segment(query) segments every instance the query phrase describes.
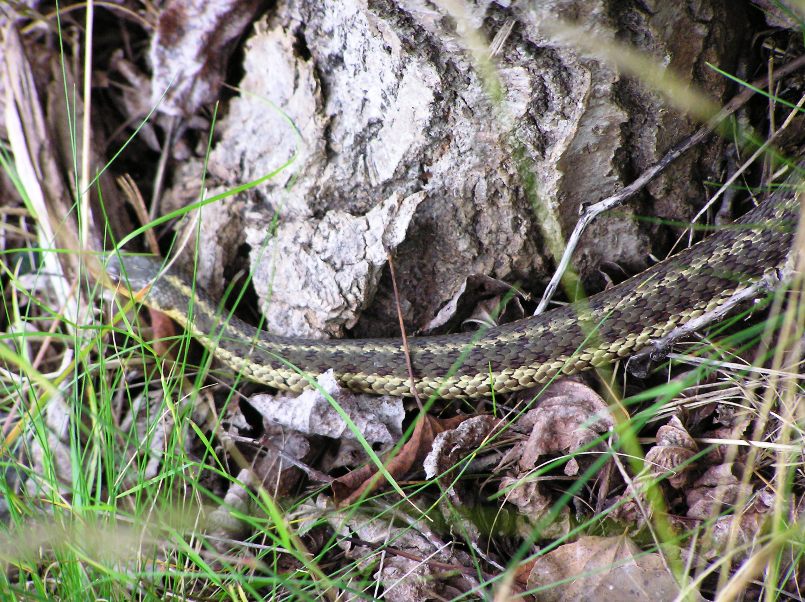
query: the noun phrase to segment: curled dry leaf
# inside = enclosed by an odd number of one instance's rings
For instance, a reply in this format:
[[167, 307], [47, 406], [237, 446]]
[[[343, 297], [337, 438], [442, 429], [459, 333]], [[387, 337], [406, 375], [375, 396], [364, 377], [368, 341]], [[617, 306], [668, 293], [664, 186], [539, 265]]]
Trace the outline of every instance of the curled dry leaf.
[[537, 519], [545, 515], [550, 508], [552, 501], [540, 492], [537, 481], [526, 481], [509, 477], [504, 477], [501, 481], [500, 490], [512, 489], [505, 496], [505, 501], [517, 506], [521, 512]]
[[[430, 451], [423, 462], [426, 478], [431, 479], [450, 472], [442, 481], [442, 486], [451, 502], [458, 506], [465, 505], [455, 487], [455, 472], [449, 470], [463, 459], [474, 452], [478, 451], [484, 442], [489, 439], [503, 422], [489, 415], [482, 415], [469, 418], [453, 429], [444, 431], [436, 435]], [[490, 462], [493, 464], [497, 461], [492, 457]], [[471, 528], [468, 524], [467, 529]]]
[[[446, 419], [441, 419], [426, 415], [418, 419], [410, 440], [385, 464], [386, 470], [396, 480], [408, 474], [416, 466], [421, 466], [422, 462], [430, 451], [436, 435], [446, 430], [455, 428], [469, 416], [458, 416]], [[349, 505], [364, 495], [381, 487], [386, 483], [386, 478], [377, 471], [377, 467], [371, 463], [335, 480], [332, 485], [336, 500], [343, 505]]]
[[650, 484], [645, 473], [640, 475], [627, 485], [625, 491], [613, 501], [614, 508], [610, 514], [611, 518], [627, 523], [640, 525], [651, 518], [645, 514], [651, 513], [653, 506], [646, 501], [646, 491]]
[[[577, 542], [563, 545], [521, 568], [519, 572], [521, 583], [524, 577], [528, 589], [540, 588], [539, 597], [540, 602], [595, 602], [599, 601], [638, 602], [649, 600], [660, 602], [675, 600], [680, 593], [680, 589], [673, 576], [666, 567], [660, 555], [655, 553], [644, 554], [631, 539], [624, 537], [581, 537]], [[702, 600], [698, 594], [689, 595], [688, 600]]]
[[[726, 458], [733, 458], [735, 447], [727, 441], [750, 438], [747, 432], [752, 422], [753, 412], [749, 411], [744, 407], [723, 404], [719, 404], [715, 411], [715, 421], [718, 426], [712, 430], [703, 432], [700, 436], [710, 439], [720, 439], [727, 440], [724, 444], [716, 445], [708, 454], [706, 459], [709, 464], [722, 464]], [[742, 401], [747, 398], [743, 397]]]
[[[514, 505], [532, 523], [543, 518], [553, 505], [553, 501], [541, 491], [539, 482], [531, 475], [541, 456], [552, 453], [572, 453], [589, 444], [613, 428], [614, 424], [606, 404], [601, 397], [586, 385], [570, 379], [562, 379], [552, 384], [543, 394], [539, 401], [539, 406], [523, 415], [513, 427], [514, 431], [529, 434], [528, 439], [515, 445], [500, 462], [499, 468], [517, 460], [516, 473], [501, 479], [500, 490], [505, 492], [505, 501]], [[551, 533], [559, 536], [569, 528], [569, 512], [566, 507], [561, 510], [560, 518], [550, 526]], [[564, 472], [567, 476], [575, 476], [579, 471], [579, 462], [572, 457], [565, 465]]]
[[735, 561], [737, 562], [753, 553], [752, 543], [759, 545], [758, 536], [762, 531], [769, 516], [774, 507], [775, 499], [774, 493], [768, 490], [763, 490], [755, 495], [750, 505], [745, 511], [738, 514], [732, 514], [716, 519], [709, 532], [709, 539], [702, 542], [702, 554], [705, 559], [711, 560], [719, 556], [729, 548], [730, 553], [736, 554]]
[[687, 484], [690, 471], [694, 466], [689, 460], [699, 451], [696, 443], [676, 416], [672, 416], [667, 425], [660, 427], [657, 433], [657, 444], [646, 453], [645, 460], [652, 473], [659, 476], [672, 471], [672, 475], [668, 479], [669, 484], [676, 489], [684, 488]]
[[[579, 382], [568, 379], [561, 379], [552, 384], [543, 394], [537, 408], [526, 413], [518, 422], [514, 429], [530, 433], [528, 440], [518, 446], [514, 452], [520, 454], [519, 467], [524, 472], [533, 469], [542, 455], [559, 452], [573, 452], [587, 445], [612, 429], [614, 425], [606, 403], [593, 389]], [[578, 474], [579, 464], [575, 458], [571, 458], [565, 466], [564, 473], [569, 476]]]
[[230, 52], [243, 31], [252, 21], [254, 15], [261, 3], [257, 0], [230, 0], [211, 2], [200, 0], [169, 0], [159, 14], [156, 34], [153, 38], [150, 51], [150, 58], [153, 69], [151, 100], [153, 106], [159, 105], [159, 110], [167, 114], [185, 116], [192, 115], [202, 104], [213, 101], [217, 96], [219, 87], [225, 76], [226, 62]]
[[427, 522], [413, 523], [406, 527], [395, 526], [391, 521], [369, 517], [351, 512], [347, 515], [339, 511], [327, 513], [326, 517], [331, 526], [342, 536], [338, 544], [344, 551], [346, 557], [367, 568], [379, 567], [374, 575], [384, 588], [382, 599], [406, 602], [417, 602], [423, 600], [456, 598], [478, 584], [471, 576], [476, 570], [474, 562], [467, 554], [456, 547], [443, 543], [427, 526]]
[[431, 479], [443, 473], [451, 468], [470, 453], [477, 451], [484, 441], [490, 438], [498, 427], [502, 425], [502, 421], [489, 415], [481, 415], [469, 418], [462, 422], [457, 428], [441, 432], [434, 439], [431, 450], [423, 462], [426, 478]]
[[694, 482], [693, 487], [687, 494], [688, 511], [687, 517], [703, 520], [714, 518], [720, 513], [728, 509], [741, 499], [748, 500], [752, 490], [750, 484], [742, 484], [739, 477], [734, 476], [736, 472], [740, 474], [742, 467], [732, 463], [728, 463], [711, 467], [698, 479]]
[[501, 479], [499, 490], [504, 493], [504, 501], [517, 507], [519, 515], [515, 520], [515, 530], [518, 536], [526, 540], [534, 536], [535, 524], [538, 528], [540, 539], [553, 539], [566, 536], [572, 530], [570, 510], [567, 505], [560, 508], [555, 516], [548, 522], [543, 520], [548, 514], [556, 502], [541, 491], [540, 482], [532, 479], [505, 477]]

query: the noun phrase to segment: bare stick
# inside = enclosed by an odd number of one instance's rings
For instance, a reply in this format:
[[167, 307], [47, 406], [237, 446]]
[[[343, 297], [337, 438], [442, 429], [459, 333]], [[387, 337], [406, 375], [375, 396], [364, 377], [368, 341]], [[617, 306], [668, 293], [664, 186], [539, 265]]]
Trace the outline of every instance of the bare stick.
[[412, 395], [416, 400], [419, 407], [420, 411], [424, 408], [418, 394], [415, 384], [415, 378], [411, 360], [409, 346], [404, 324], [394, 268], [393, 260], [391, 253], [387, 252], [388, 261], [393, 290], [401, 335], [403, 344], [403, 348], [408, 372], [410, 380], [410, 387]]
[[794, 272], [790, 264], [781, 269], [770, 272], [754, 283], [734, 293], [720, 306], [697, 317], [674, 329], [666, 335], [653, 341], [642, 350], [635, 354], [627, 363], [627, 369], [641, 373], [643, 366], [647, 367], [650, 362], [661, 360], [665, 357], [675, 341], [700, 330], [704, 327], [725, 317], [736, 306], [755, 299], [761, 295], [775, 290], [782, 284], [790, 281]]

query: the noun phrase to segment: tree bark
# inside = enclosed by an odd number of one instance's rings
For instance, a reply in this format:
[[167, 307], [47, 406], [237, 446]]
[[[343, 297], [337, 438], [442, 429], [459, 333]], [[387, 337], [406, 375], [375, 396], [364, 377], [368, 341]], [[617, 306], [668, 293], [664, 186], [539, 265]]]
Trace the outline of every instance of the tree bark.
[[[200, 275], [215, 292], [223, 289], [223, 266], [235, 259], [238, 249], [231, 234], [248, 239], [255, 286], [272, 329], [290, 335], [339, 336], [349, 327], [362, 336], [397, 335], [396, 313], [386, 262], [363, 261], [378, 251], [366, 236], [393, 251], [406, 326], [413, 331], [428, 322], [471, 274], [485, 274], [536, 289], [549, 277], [555, 260], [546, 238], [571, 232], [581, 206], [613, 194], [699, 125], [649, 89], [636, 77], [625, 76], [613, 65], [557, 41], [552, 32], [558, 22], [575, 23], [603, 44], [625, 43], [720, 104], [735, 87], [708, 66], [735, 72], [749, 24], [738, 3], [721, 0], [674, 1], [568, 0], [521, 2], [430, 3], [424, 0], [322, 2], [281, 0], [256, 24], [246, 43], [240, 91], [224, 110], [209, 168], [222, 185], [234, 186], [288, 166], [239, 200], [205, 207]], [[612, 262], [633, 273], [646, 267], [650, 254], [663, 255], [670, 243], [664, 226], [638, 221], [638, 214], [685, 221], [706, 199], [705, 178], [718, 178], [723, 169], [723, 142], [715, 139], [679, 160], [636, 201], [599, 219], [582, 239], [575, 262], [588, 288], [602, 288], [599, 265]]]

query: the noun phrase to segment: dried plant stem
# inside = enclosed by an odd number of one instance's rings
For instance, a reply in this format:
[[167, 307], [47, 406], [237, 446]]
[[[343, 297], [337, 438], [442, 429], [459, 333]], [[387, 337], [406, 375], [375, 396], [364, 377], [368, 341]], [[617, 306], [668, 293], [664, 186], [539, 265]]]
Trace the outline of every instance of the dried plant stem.
[[418, 395], [416, 388], [416, 384], [415, 376], [411, 360], [409, 347], [402, 312], [394, 267], [393, 259], [391, 253], [387, 252], [388, 262], [399, 323], [408, 374], [410, 379], [410, 386], [411, 392], [417, 403], [421, 412], [423, 409], [423, 405]]

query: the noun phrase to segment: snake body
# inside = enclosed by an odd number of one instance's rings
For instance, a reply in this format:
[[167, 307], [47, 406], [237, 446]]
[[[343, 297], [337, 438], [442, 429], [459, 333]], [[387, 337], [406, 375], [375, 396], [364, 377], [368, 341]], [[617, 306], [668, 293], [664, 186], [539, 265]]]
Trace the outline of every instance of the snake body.
[[[792, 179], [764, 202], [728, 227], [634, 277], [588, 299], [533, 317], [478, 332], [410, 338], [409, 349], [417, 393], [425, 396], [437, 394], [444, 398], [473, 398], [525, 389], [563, 374], [571, 374], [622, 359], [694, 318], [718, 308], [733, 296], [784, 266], [792, 245], [800, 211]], [[400, 339], [305, 340], [271, 335], [221, 311], [216, 303], [176, 271], [164, 269], [159, 259], [141, 256], [113, 256], [106, 269], [125, 294], [144, 290], [143, 303], [170, 316], [209, 349], [219, 360], [249, 380], [285, 390], [300, 391], [308, 385], [309, 379], [332, 369], [340, 383], [354, 390], [378, 394], [411, 395], [411, 382], [402, 343]]]

